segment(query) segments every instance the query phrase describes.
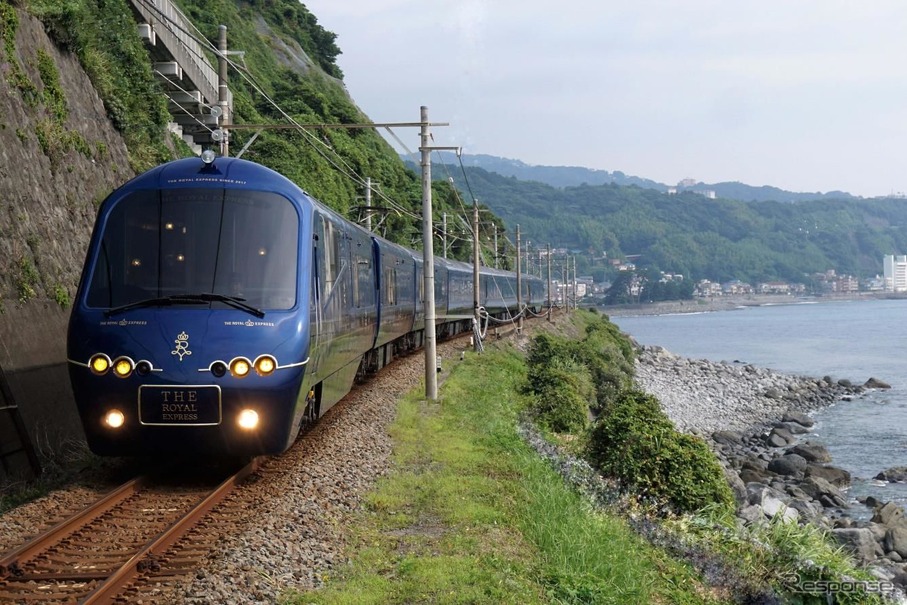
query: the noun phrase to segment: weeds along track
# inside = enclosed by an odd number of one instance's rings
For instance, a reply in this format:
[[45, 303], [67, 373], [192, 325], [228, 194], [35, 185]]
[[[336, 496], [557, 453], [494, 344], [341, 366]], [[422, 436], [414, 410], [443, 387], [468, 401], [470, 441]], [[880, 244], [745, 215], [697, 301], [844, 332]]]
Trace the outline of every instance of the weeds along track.
[[256, 459], [212, 488], [211, 485], [176, 485], [142, 476], [129, 481], [87, 508], [0, 558], [0, 603], [101, 603], [130, 602], [140, 597], [152, 597], [160, 588], [194, 570], [220, 535], [229, 529], [231, 514], [228, 507], [221, 506], [234, 487], [258, 468], [261, 459]]

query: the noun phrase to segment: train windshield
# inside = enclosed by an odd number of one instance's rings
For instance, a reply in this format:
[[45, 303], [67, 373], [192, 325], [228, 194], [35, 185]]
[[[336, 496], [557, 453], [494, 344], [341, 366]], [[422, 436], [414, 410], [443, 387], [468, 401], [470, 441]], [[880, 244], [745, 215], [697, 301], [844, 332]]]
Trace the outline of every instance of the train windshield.
[[[111, 309], [156, 298], [207, 293], [239, 298], [257, 309], [285, 310], [292, 308], [296, 303], [297, 261], [299, 219], [294, 207], [286, 198], [267, 192], [199, 188], [135, 192], [118, 202], [108, 216], [92, 273], [87, 298], [88, 306]], [[212, 302], [216, 307], [227, 308], [224, 303]]]

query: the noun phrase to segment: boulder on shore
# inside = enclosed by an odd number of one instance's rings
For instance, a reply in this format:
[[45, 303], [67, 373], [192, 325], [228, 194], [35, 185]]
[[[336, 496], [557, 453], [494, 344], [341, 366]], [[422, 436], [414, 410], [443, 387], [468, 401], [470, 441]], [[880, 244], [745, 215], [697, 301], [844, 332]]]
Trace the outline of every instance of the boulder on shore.
[[907, 466], [898, 466], [890, 468], [879, 473], [873, 479], [891, 482], [907, 482]]
[[870, 377], [864, 384], [864, 388], [881, 389], [890, 389], [891, 385], [874, 377]]

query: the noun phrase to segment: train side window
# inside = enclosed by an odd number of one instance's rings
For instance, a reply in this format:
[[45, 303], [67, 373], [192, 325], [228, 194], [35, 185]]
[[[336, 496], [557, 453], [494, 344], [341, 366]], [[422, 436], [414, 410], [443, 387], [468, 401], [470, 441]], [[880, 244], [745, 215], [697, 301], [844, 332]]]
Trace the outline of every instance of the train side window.
[[385, 268], [383, 281], [382, 302], [388, 305], [393, 305], [397, 304], [396, 299], [396, 270], [392, 268]]
[[341, 244], [342, 236], [337, 231], [333, 223], [324, 216], [321, 216], [319, 222], [319, 241], [321, 252], [322, 280], [321, 300], [323, 305], [328, 304], [330, 298], [335, 294], [334, 290], [337, 284], [341, 268]]
[[360, 272], [359, 267], [361, 262], [359, 258], [352, 254], [351, 260], [351, 264], [355, 272], [351, 277], [352, 295], [352, 299], [357, 307], [362, 307], [362, 302], [360, 296]]
[[358, 306], [363, 307], [367, 307], [374, 304], [371, 263], [368, 259], [358, 257], [356, 262], [357, 274], [354, 281], [358, 283], [357, 287], [356, 298]]

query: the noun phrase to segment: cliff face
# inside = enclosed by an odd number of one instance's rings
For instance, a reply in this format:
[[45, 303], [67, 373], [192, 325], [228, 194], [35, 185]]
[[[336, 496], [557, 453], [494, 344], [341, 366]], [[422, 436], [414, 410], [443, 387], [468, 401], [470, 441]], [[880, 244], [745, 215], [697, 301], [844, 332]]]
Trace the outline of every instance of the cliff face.
[[[0, 69], [7, 77], [0, 79], [0, 277], [0, 295], [5, 313], [9, 313], [19, 300], [64, 298], [64, 293], [73, 296], [84, 253], [98, 203], [114, 188], [132, 176], [127, 163], [125, 143], [108, 120], [102, 103], [76, 58], [68, 53], [61, 53], [46, 35], [40, 22], [21, 11], [16, 11], [18, 25], [15, 30], [14, 54], [0, 52]], [[50, 90], [62, 92], [62, 111], [57, 111]], [[16, 72], [22, 75], [18, 87], [10, 75]], [[5, 50], [11, 46], [4, 38]]]
[[52, 447], [61, 440], [79, 433], [65, 362], [66, 324], [98, 203], [117, 186], [133, 176], [126, 160], [126, 145], [106, 116], [104, 106], [75, 56], [59, 50], [47, 36], [39, 21], [7, 4], [0, 11], [0, 363], [33, 442]]

